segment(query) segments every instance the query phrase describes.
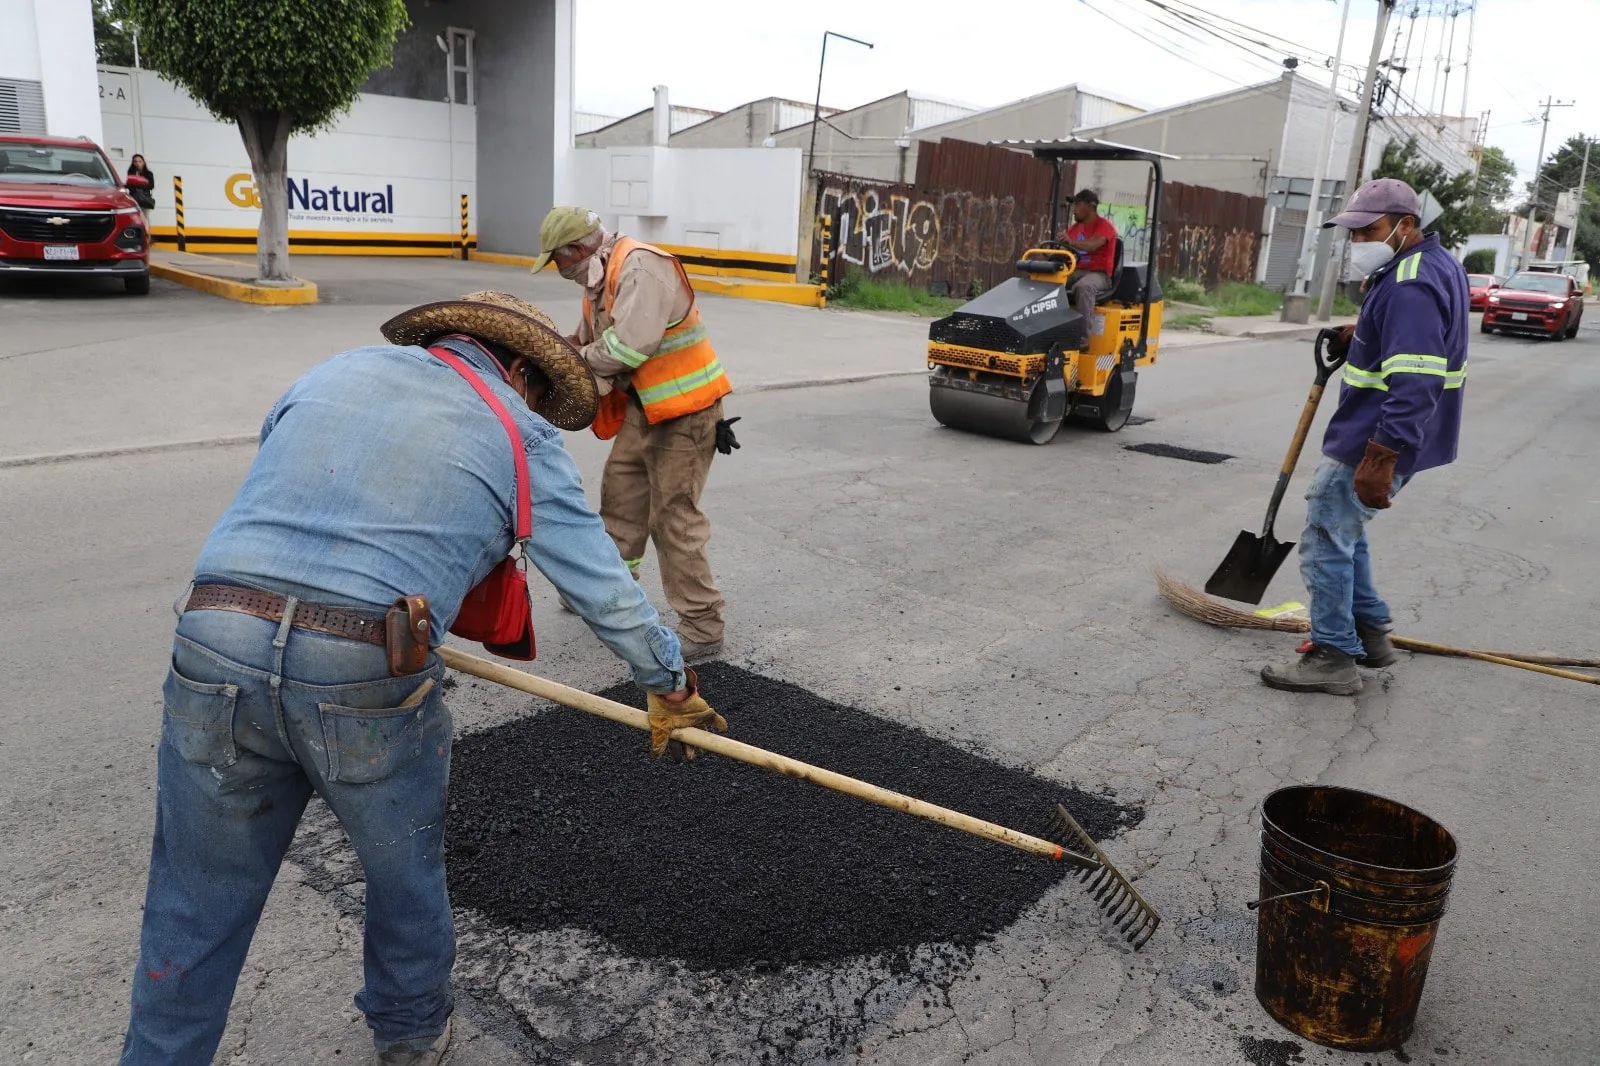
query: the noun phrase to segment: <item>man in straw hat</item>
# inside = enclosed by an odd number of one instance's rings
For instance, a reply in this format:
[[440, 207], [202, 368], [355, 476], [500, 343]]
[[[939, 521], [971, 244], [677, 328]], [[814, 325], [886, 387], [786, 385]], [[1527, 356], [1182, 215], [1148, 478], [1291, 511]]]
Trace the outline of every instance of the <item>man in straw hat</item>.
[[[455, 940], [443, 861], [443, 823], [452, 734], [437, 647], [468, 592], [509, 555], [513, 544], [520, 478], [509, 434], [516, 433], [526, 460], [532, 520], [525, 553], [649, 692], [653, 752], [665, 749], [671, 728], [726, 725], [696, 693], [674, 634], [663, 626], [584, 498], [579, 476], [557, 430], [588, 426], [597, 409], [597, 387], [585, 363], [538, 309], [506, 294], [483, 292], [411, 309], [383, 326], [388, 345], [358, 348], [328, 360], [294, 383], [268, 414], [251, 472], [203, 547], [180, 612], [164, 696], [155, 835], [123, 1064], [208, 1065], [223, 1034], [233, 992], [264, 902], [309, 799], [319, 794], [344, 826], [365, 876], [365, 985], [354, 998], [372, 1030], [379, 1064], [436, 1064], [449, 1044]], [[509, 426], [456, 366], [467, 369], [498, 402]]]
[[1432, 233], [1423, 235], [1424, 207], [1413, 188], [1399, 179], [1379, 178], [1358, 187], [1343, 212], [1324, 225], [1349, 230], [1351, 265], [1366, 278], [1367, 295], [1355, 326], [1342, 329], [1328, 350], [1346, 357], [1338, 406], [1325, 432], [1322, 460], [1307, 490], [1307, 519], [1300, 543], [1301, 574], [1310, 595], [1311, 631], [1307, 647], [1296, 662], [1263, 667], [1261, 677], [1268, 686], [1293, 691], [1356, 695], [1364, 686], [1356, 665], [1381, 668], [1398, 660], [1389, 636], [1392, 613], [1375, 588], [1365, 527], [1417, 473], [1453, 462], [1457, 454], [1463, 406], [1469, 331], [1469, 291], [1463, 266]]
[[553, 260], [562, 276], [584, 288], [584, 312], [574, 337], [584, 360], [599, 379], [602, 397], [595, 435], [614, 439], [602, 482], [601, 513], [607, 530], [631, 570], [641, 565], [647, 540], [654, 540], [666, 598], [678, 616], [678, 631], [687, 661], [707, 658], [721, 652], [724, 634], [724, 601], [715, 584], [707, 555], [711, 524], [698, 505], [715, 451], [727, 454], [739, 446], [730, 427], [739, 419], [722, 419], [722, 400], [732, 388], [706, 335], [688, 278], [679, 262], [665, 251], [604, 230], [596, 213], [578, 207], [556, 207], [541, 225], [541, 251], [533, 269], [537, 271]]

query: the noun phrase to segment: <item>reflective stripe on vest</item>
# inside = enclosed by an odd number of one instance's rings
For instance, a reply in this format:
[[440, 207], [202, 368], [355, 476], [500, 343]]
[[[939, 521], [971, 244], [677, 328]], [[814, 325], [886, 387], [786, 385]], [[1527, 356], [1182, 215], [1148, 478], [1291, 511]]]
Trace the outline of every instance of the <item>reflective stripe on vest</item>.
[[1364, 370], [1345, 364], [1343, 379], [1344, 383], [1353, 387], [1388, 391], [1387, 379], [1393, 374], [1410, 373], [1444, 378], [1443, 387], [1447, 389], [1461, 388], [1466, 378], [1466, 369], [1452, 371], [1448, 369], [1448, 360], [1443, 357], [1428, 355], [1401, 353], [1387, 358], [1376, 371]]
[[[610, 326], [599, 335], [613, 359], [635, 368], [629, 379], [641, 402], [647, 421], [654, 424], [707, 409], [732, 389], [704, 328], [686, 272], [675, 258], [657, 248], [626, 237], [617, 238], [607, 263], [603, 293], [607, 312], [614, 304], [623, 264], [630, 253], [642, 250], [671, 260], [685, 289], [690, 293], [691, 305], [684, 318], [668, 326], [656, 351], [648, 357], [625, 345]], [[584, 312], [593, 323], [593, 310], [586, 294]]]

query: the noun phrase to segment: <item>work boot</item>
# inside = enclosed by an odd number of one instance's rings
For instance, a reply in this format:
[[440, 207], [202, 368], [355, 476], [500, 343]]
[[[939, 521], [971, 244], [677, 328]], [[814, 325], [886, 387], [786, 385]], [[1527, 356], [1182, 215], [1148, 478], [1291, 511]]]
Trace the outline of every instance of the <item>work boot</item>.
[[1268, 665], [1261, 669], [1262, 682], [1273, 688], [1298, 692], [1320, 692], [1337, 695], [1355, 695], [1361, 691], [1363, 683], [1354, 658], [1337, 649], [1315, 644], [1297, 661], [1282, 665]]
[[400, 1041], [377, 1053], [375, 1062], [380, 1066], [438, 1066], [442, 1061], [452, 1036], [452, 1019], [447, 1019], [442, 1033], [434, 1040]]
[[1390, 666], [1398, 661], [1398, 655], [1389, 637], [1392, 627], [1387, 624], [1368, 626], [1357, 623], [1356, 630], [1364, 649], [1365, 654], [1358, 662], [1360, 666], [1377, 669]]
[[695, 642], [679, 635], [682, 658], [687, 663], [696, 662], [712, 658], [721, 654], [724, 644], [722, 639], [709, 642]]

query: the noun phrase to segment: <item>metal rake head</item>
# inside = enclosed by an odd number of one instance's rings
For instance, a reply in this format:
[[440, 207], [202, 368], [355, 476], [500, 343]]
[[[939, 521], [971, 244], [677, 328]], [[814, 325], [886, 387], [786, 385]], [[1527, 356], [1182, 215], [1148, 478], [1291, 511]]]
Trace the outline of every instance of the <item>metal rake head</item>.
[[1067, 850], [1092, 859], [1098, 864], [1095, 868], [1076, 870], [1078, 878], [1092, 895], [1094, 900], [1135, 951], [1147, 942], [1160, 924], [1161, 917], [1102, 852], [1062, 804], [1057, 804], [1049, 817], [1042, 836]]

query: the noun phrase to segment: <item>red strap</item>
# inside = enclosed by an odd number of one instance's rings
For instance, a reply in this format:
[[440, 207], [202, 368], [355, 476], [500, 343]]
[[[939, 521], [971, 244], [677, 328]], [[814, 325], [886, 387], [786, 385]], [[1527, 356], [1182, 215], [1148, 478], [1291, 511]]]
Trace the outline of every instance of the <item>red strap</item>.
[[517, 516], [516, 539], [520, 542], [531, 536], [531, 505], [529, 479], [526, 454], [521, 435], [510, 413], [501, 401], [484, 383], [475, 371], [455, 354], [442, 347], [430, 347], [429, 352], [458, 372], [475, 390], [497, 415], [506, 431], [512, 445], [517, 478]]

